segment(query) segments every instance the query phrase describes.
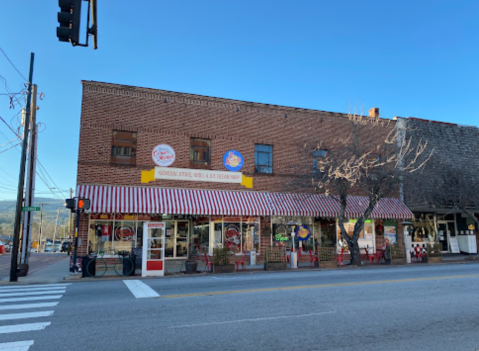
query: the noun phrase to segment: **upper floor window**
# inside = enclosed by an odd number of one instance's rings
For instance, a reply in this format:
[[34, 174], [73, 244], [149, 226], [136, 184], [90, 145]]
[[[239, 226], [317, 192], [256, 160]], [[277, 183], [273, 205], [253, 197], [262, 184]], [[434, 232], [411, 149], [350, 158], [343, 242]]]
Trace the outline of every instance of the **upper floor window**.
[[117, 164], [132, 165], [136, 165], [137, 132], [132, 132], [120, 131], [114, 130], [113, 133], [112, 138], [111, 159], [111, 163]]
[[264, 173], [271, 174], [273, 169], [272, 166], [272, 159], [273, 159], [272, 155], [273, 151], [272, 149], [272, 145], [255, 144], [255, 173]]
[[210, 169], [210, 156], [211, 158], [210, 139], [192, 138], [190, 140], [190, 168], [205, 169]]
[[322, 173], [321, 170], [324, 164], [324, 162], [328, 153], [328, 150], [324, 149], [318, 149], [313, 151], [313, 172], [316, 174]]

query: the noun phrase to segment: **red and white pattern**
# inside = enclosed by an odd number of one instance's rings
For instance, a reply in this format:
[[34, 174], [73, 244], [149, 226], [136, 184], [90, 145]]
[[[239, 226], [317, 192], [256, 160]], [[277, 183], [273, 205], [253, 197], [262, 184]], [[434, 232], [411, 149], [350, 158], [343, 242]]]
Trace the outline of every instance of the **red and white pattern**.
[[[292, 194], [246, 191], [225, 191], [157, 188], [125, 187], [86, 185], [78, 185], [77, 190], [77, 196], [91, 199], [90, 213], [155, 213], [205, 215], [247, 216], [268, 216], [275, 215], [284, 216], [327, 217], [334, 218], [339, 217], [340, 209], [340, 203], [333, 197], [314, 194]], [[380, 219], [408, 219], [413, 218], [413, 214], [399, 199], [391, 198], [384, 198], [379, 201], [372, 213], [371, 218]], [[348, 200], [346, 216], [350, 218], [357, 218], [364, 212], [368, 204], [368, 197], [351, 197]]]

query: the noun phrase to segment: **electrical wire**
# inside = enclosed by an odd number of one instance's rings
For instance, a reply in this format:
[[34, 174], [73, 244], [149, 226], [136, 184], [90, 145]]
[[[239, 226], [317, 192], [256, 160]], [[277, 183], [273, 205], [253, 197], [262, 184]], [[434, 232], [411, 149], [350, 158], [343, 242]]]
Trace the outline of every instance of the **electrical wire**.
[[5, 57], [17, 72], [25, 81], [28, 81], [17, 68], [9, 58], [1, 47], [0, 46], [0, 51], [2, 52]]

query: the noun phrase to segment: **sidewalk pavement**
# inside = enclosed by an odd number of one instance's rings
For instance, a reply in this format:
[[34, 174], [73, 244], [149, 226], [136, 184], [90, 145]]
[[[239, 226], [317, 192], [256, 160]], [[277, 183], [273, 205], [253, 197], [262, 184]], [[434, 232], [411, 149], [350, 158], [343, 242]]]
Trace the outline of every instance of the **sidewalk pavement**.
[[39, 270], [30, 273], [25, 277], [19, 277], [18, 282], [14, 283], [9, 283], [9, 276], [5, 277], [0, 280], [0, 285], [11, 284], [36, 284], [43, 283], [48, 284], [55, 283], [64, 282], [65, 276], [69, 276], [69, 270], [70, 258], [66, 256], [65, 258], [51, 265]]

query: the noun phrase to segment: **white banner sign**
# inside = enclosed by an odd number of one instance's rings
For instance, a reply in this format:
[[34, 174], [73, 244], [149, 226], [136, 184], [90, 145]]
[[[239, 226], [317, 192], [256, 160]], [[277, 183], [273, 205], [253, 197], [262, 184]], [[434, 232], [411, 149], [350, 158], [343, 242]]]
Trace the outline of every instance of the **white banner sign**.
[[252, 177], [246, 177], [240, 172], [219, 171], [211, 170], [191, 169], [177, 168], [155, 167], [155, 169], [148, 171], [142, 171], [142, 183], [147, 183], [154, 180], [166, 180], [187, 181], [206, 182], [229, 183], [237, 183], [243, 185], [248, 188], [252, 188]]

